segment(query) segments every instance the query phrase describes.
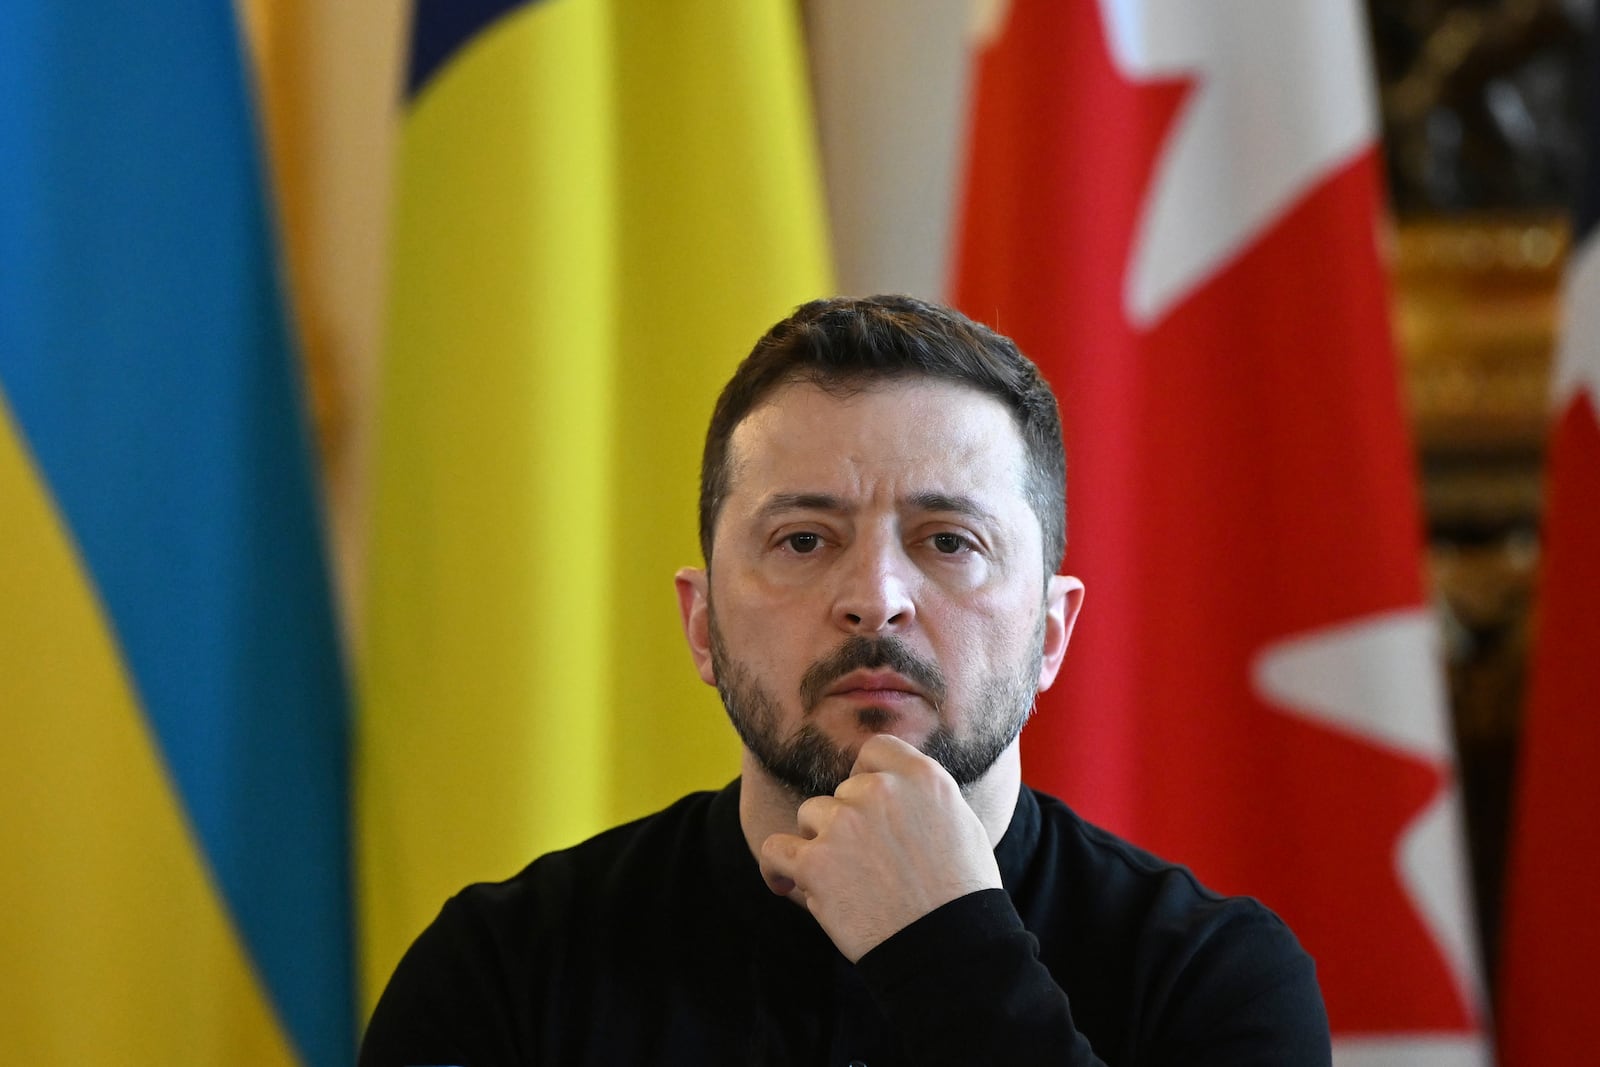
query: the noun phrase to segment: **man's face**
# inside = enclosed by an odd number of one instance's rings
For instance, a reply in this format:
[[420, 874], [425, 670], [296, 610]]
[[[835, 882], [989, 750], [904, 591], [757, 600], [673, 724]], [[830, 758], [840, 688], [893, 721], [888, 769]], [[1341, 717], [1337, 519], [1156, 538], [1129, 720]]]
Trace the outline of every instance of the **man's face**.
[[963, 786], [977, 780], [1014, 742], [1037, 692], [1051, 683], [1061, 660], [1081, 587], [1066, 578], [1045, 579], [1039, 524], [1024, 495], [1027, 458], [1009, 413], [998, 401], [958, 384], [914, 380], [880, 383], [843, 399], [808, 384], [782, 387], [737, 426], [730, 443], [731, 484], [715, 528], [712, 572], [684, 571], [678, 578], [686, 629], [703, 679], [716, 685], [746, 747], [775, 779], [804, 796], [830, 793], [848, 775], [861, 742], [874, 733], [891, 732], [937, 758]]

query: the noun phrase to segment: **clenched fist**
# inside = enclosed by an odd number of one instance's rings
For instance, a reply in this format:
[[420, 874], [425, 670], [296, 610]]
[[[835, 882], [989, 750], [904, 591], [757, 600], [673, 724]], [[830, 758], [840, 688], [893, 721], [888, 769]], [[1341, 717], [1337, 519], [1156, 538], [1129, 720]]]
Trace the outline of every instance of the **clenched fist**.
[[807, 908], [843, 955], [853, 962], [899, 930], [946, 903], [973, 892], [1002, 885], [987, 832], [948, 773], [937, 762], [895, 736], [877, 734], [862, 745], [851, 774], [831, 796], [811, 798], [799, 806], [797, 834], [777, 833], [765, 838], [759, 856], [762, 873], [775, 892], [793, 897]]

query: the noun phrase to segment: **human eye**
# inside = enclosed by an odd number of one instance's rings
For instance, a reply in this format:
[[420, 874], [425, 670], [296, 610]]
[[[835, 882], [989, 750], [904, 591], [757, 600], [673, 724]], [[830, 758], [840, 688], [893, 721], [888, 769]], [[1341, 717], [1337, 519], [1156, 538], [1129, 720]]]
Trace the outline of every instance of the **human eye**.
[[800, 531], [786, 534], [781, 540], [780, 544], [795, 554], [804, 555], [812, 554], [823, 545], [823, 540], [820, 534], [810, 531]]
[[954, 532], [944, 531], [933, 534], [927, 541], [935, 551], [943, 555], [955, 555], [968, 552], [975, 548], [974, 542], [965, 536]]

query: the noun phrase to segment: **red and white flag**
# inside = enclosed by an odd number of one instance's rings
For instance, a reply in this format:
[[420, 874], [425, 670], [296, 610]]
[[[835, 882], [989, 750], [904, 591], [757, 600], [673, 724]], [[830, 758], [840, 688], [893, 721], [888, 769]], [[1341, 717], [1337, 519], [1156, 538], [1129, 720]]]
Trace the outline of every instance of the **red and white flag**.
[[1586, 204], [1580, 210], [1565, 295], [1565, 312], [1554, 378], [1554, 427], [1549, 443], [1545, 498], [1544, 541], [1528, 699], [1525, 709], [1511, 842], [1500, 974], [1499, 1043], [1504, 1067], [1527, 1067], [1592, 1061], [1595, 1040], [1590, 1020], [1592, 971], [1600, 954], [1600, 923], [1592, 917], [1600, 892], [1600, 417], [1600, 242], [1595, 223], [1600, 210], [1600, 135], [1591, 139], [1591, 173]]
[[1013, 336], [1050, 376], [1064, 404], [1069, 460], [1068, 570], [1085, 578], [1088, 600], [1062, 676], [1030, 726], [1023, 748], [1028, 781], [1063, 796], [1085, 815], [1193, 868], [1214, 887], [1259, 896], [1286, 918], [1316, 959], [1341, 1065], [1488, 1063], [1436, 625], [1423, 600], [1418, 492], [1402, 411], [1378, 236], [1381, 213], [1375, 110], [1364, 28], [1356, 0], [1015, 0], [990, 4], [977, 70], [954, 295], [963, 310]]

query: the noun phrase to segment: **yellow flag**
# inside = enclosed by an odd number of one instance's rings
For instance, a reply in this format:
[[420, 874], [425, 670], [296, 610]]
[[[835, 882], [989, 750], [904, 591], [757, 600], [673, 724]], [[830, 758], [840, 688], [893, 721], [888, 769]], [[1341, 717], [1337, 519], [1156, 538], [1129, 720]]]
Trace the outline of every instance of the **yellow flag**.
[[737, 772], [737, 743], [713, 692], [697, 681], [679, 631], [671, 573], [699, 557], [694, 525], [699, 453], [715, 392], [766, 325], [828, 288], [826, 243], [795, 6], [785, 0], [545, 0], [475, 6], [488, 13], [423, 2], [417, 6], [398, 172], [389, 310], [380, 399], [359, 730], [360, 865], [369, 1005], [404, 949], [448, 896], [469, 881], [508, 877], [536, 855], [662, 806], [689, 789], [720, 787]]

